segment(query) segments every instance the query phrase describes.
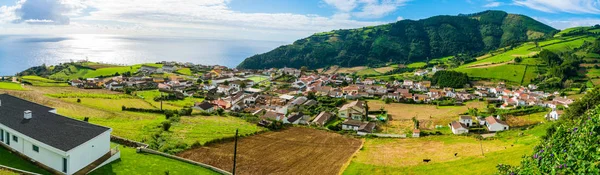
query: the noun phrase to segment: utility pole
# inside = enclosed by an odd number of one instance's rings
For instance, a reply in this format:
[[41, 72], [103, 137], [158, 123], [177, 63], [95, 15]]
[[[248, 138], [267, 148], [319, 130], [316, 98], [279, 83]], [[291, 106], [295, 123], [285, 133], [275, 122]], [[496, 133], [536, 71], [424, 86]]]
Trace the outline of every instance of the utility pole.
[[161, 96], [160, 101], [161, 103], [160, 106], [161, 104], [160, 108], [162, 112], [163, 110], [163, 92], [161, 92]]
[[483, 156], [485, 156], [484, 153], [483, 149], [482, 144], [483, 137], [481, 133], [482, 132], [480, 129], [480, 136], [481, 136], [480, 140], [480, 144], [482, 155]]
[[235, 175], [236, 173], [236, 168], [237, 150], [238, 134], [238, 129], [236, 129], [235, 140], [234, 151], [233, 166], [232, 175]]

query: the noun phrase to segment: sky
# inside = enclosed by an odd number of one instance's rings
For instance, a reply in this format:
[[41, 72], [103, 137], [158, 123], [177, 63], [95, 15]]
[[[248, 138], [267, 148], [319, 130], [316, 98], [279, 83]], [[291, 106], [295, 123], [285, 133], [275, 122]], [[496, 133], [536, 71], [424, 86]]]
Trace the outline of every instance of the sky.
[[39, 35], [90, 34], [125, 35], [156, 36], [161, 37], [190, 37], [216, 39], [241, 39], [291, 42], [315, 33], [339, 29], [355, 28], [395, 22], [399, 20], [418, 20], [437, 15], [451, 15], [475, 13], [487, 10], [502, 10], [510, 13], [524, 14], [558, 29], [579, 26], [588, 26], [600, 23], [600, 0], [0, 0], [0, 34]]

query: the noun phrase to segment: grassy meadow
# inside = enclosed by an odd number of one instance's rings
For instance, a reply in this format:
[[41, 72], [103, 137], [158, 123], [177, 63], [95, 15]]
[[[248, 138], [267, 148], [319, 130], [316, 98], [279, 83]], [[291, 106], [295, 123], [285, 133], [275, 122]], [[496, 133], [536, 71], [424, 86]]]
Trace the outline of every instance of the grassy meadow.
[[218, 175], [219, 173], [213, 171], [199, 166], [175, 160], [169, 158], [151, 154], [137, 153], [135, 149], [115, 144], [111, 144], [113, 147], [118, 145], [121, 152], [121, 159], [104, 166], [90, 173], [92, 175], [121, 174], [149, 174], [161, 175], [168, 174], [185, 175], [189, 174], [208, 175]]
[[0, 89], [11, 90], [25, 90], [21, 85], [21, 84], [9, 82], [0, 82]]
[[[27, 171], [46, 175], [47, 174], [52, 174], [45, 170], [38, 167], [34, 164], [18, 156], [13, 154], [10, 152], [5, 148], [1, 146], [0, 147], [0, 165], [7, 166], [9, 167]], [[12, 175], [12, 174], [16, 174], [9, 171], [2, 172], [0, 169], [0, 174], [4, 173]]]
[[[518, 130], [514, 130], [498, 133], [493, 139], [480, 142], [473, 137], [448, 135], [440, 136], [431, 136], [415, 139], [411, 138], [405, 139], [386, 139], [382, 138], [366, 139], [363, 148], [355, 155], [350, 164], [345, 170], [343, 174], [349, 175], [370, 173], [367, 174], [434, 174], [440, 170], [446, 169], [452, 171], [445, 171], [444, 174], [454, 174], [458, 175], [469, 174], [493, 174], [497, 171], [495, 167], [499, 164], [504, 164], [519, 165], [522, 156], [531, 154], [535, 145], [539, 142], [541, 136], [545, 135], [545, 131], [549, 124], [543, 124], [524, 131]], [[423, 163], [423, 159], [431, 159], [430, 163]], [[457, 156], [453, 155], [457, 152]]]

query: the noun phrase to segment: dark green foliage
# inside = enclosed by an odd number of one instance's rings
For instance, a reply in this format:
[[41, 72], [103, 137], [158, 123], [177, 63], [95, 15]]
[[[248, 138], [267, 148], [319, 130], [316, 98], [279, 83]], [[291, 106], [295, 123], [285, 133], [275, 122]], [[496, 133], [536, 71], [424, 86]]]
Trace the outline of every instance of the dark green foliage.
[[515, 63], [520, 63], [524, 60], [520, 57], [516, 57], [514, 60]]
[[171, 122], [169, 121], [165, 121], [163, 122], [162, 123], [162, 129], [165, 131], [169, 131], [169, 130], [171, 126]]
[[290, 67], [298, 68], [305, 66], [311, 69], [326, 67], [332, 65], [339, 65], [345, 67], [359, 66], [363, 65], [372, 66], [380, 65], [391, 62], [398, 63], [404, 63], [422, 61], [427, 61], [432, 58], [437, 58], [450, 55], [465, 54], [469, 55], [483, 53], [500, 47], [507, 46], [535, 38], [528, 36], [528, 32], [539, 33], [541, 37], [551, 36], [556, 30], [525, 16], [508, 14], [501, 11], [488, 11], [477, 14], [454, 16], [437, 16], [417, 21], [409, 20], [404, 20], [384, 25], [347, 30], [337, 30], [325, 33], [319, 33], [296, 41], [292, 44], [279, 47], [267, 53], [253, 56], [245, 60], [237, 67], [252, 69]]
[[556, 54], [551, 51], [547, 50], [544, 50], [539, 53], [539, 57], [551, 67], [553, 66], [560, 65], [562, 62], [561, 58]]
[[469, 78], [467, 74], [459, 72], [451, 71], [438, 71], [433, 75], [432, 79], [432, 83], [440, 87], [445, 87], [460, 88], [464, 87], [464, 85], [469, 83]]

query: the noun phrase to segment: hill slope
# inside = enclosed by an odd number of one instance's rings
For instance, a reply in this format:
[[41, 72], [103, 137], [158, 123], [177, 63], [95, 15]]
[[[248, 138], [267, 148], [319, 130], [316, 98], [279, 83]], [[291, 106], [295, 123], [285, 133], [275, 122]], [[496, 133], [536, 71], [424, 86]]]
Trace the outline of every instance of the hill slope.
[[470, 15], [448, 16], [437, 16], [417, 21], [406, 20], [384, 25], [346, 30], [337, 30], [329, 32], [315, 34], [307, 38], [298, 40], [290, 45], [281, 46], [269, 52], [247, 58], [237, 68], [255, 69], [277, 67], [297, 67], [306, 66], [310, 68], [320, 68], [332, 65], [340, 65], [346, 67], [365, 65], [381, 64], [391, 62], [413, 62], [463, 53], [464, 54], [474, 54], [484, 52], [505, 46], [532, 39], [552, 36], [557, 30], [526, 16], [510, 14], [500, 11], [487, 11]]

